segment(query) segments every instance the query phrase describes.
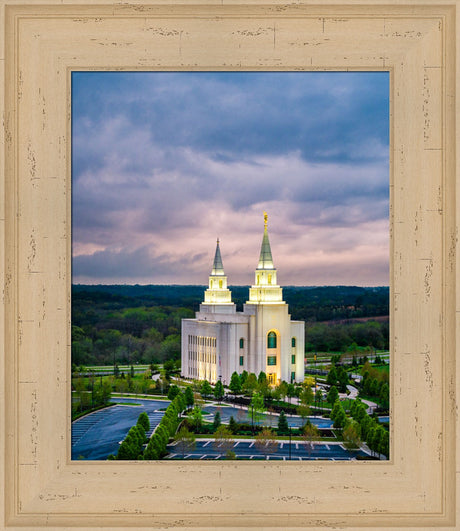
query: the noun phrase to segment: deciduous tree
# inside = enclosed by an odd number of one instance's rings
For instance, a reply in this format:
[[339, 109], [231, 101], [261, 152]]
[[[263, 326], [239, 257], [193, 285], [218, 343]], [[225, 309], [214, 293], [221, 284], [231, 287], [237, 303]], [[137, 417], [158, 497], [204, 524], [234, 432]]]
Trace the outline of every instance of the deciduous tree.
[[183, 425], [174, 438], [176, 444], [175, 446], [181, 454], [183, 459], [185, 457], [185, 453], [195, 448], [195, 435], [191, 432]]
[[272, 430], [267, 428], [263, 428], [261, 432], [256, 436], [255, 445], [258, 450], [266, 456], [270, 455], [276, 452], [278, 448], [278, 443]]

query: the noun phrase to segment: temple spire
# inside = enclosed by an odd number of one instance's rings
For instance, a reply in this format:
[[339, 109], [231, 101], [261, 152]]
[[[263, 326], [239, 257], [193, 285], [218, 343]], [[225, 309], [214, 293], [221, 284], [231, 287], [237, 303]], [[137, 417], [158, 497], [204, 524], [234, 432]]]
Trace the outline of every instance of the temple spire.
[[259, 260], [257, 269], [274, 269], [274, 266], [271, 251], [268, 234], [268, 227], [267, 229], [268, 221], [268, 214], [264, 211], [264, 231]]
[[264, 211], [264, 231], [258, 265], [255, 271], [255, 282], [249, 291], [249, 304], [285, 304], [282, 297], [282, 289], [277, 283], [277, 271], [274, 266], [271, 251], [268, 234], [268, 215]]
[[234, 306], [231, 300], [231, 293], [227, 286], [227, 277], [225, 276], [220, 249], [219, 240], [217, 238], [217, 242], [213, 266], [209, 279], [209, 286], [205, 293], [204, 302], [201, 308], [209, 312], [209, 305], [217, 306], [228, 305], [233, 307]]
[[219, 239], [218, 237], [217, 242], [215, 254], [212, 271], [211, 274], [213, 276], [221, 276], [225, 275], [222, 261], [219, 244]]

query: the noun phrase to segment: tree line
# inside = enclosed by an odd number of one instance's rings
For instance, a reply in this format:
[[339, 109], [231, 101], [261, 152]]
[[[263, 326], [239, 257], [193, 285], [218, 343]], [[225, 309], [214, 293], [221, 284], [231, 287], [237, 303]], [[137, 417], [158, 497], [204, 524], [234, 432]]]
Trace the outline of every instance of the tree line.
[[[114, 365], [118, 363], [162, 363], [167, 360], [179, 360], [181, 347], [180, 340], [182, 318], [192, 318], [203, 299], [204, 286], [84, 286], [72, 286], [72, 362], [76, 365]], [[306, 351], [345, 351], [355, 346], [388, 349], [388, 322], [372, 321], [361, 323], [335, 322], [327, 323], [317, 322], [323, 319], [348, 319], [363, 316], [388, 315], [388, 288], [338, 287], [283, 287], [284, 298], [289, 304], [292, 318], [306, 320]], [[240, 309], [247, 298], [247, 287], [232, 287], [234, 299]]]
[[389, 346], [389, 321], [376, 321], [370, 320], [365, 322], [339, 323], [306, 323], [305, 336], [305, 350], [308, 352], [348, 352], [351, 356], [359, 352], [359, 347], [370, 347], [371, 349], [388, 350]]

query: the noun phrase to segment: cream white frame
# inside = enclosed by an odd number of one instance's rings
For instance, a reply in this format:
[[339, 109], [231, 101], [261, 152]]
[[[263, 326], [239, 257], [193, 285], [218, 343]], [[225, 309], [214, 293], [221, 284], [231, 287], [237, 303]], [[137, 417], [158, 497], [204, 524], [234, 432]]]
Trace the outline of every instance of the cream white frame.
[[[125, 527], [129, 528], [274, 529], [324, 528], [379, 529], [455, 529], [458, 425], [456, 407], [456, 310], [458, 306], [456, 253], [458, 196], [456, 192], [456, 100], [455, 57], [459, 55], [457, 2], [409, 2], [403, 6], [392, 0], [384, 5], [372, 0], [336, 4], [299, 2], [285, 5], [273, 0], [207, 0], [199, 5], [173, 0], [167, 3], [155, 0], [138, 3], [51, 1], [44, 6], [32, 1], [1, 1], [3, 113], [2, 140], [5, 150], [0, 221], [3, 259], [2, 344], [0, 454], [2, 458], [1, 525], [6, 529]], [[70, 71], [90, 69], [191, 70], [389, 70], [391, 78], [391, 351], [391, 460], [387, 462], [307, 463], [199, 462], [70, 462], [70, 356]]]

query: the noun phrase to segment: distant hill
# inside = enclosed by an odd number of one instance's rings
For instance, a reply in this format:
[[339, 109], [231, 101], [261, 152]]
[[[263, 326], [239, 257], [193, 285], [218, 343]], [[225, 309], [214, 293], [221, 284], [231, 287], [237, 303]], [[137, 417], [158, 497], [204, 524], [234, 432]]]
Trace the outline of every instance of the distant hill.
[[[152, 285], [73, 285], [72, 290], [72, 361], [75, 365], [127, 363], [154, 363], [180, 359], [181, 339], [181, 319], [193, 317], [203, 299], [206, 286]], [[388, 348], [388, 330], [389, 292], [388, 287], [370, 288], [339, 286], [309, 287], [288, 287], [283, 288], [284, 298], [294, 319], [306, 321], [305, 344], [308, 350], [343, 351], [354, 343], [362, 347]], [[248, 286], [231, 286], [233, 299], [240, 310], [248, 297]]]
[[[380, 316], [389, 316], [389, 287], [324, 286], [314, 287], [284, 286], [283, 291], [284, 299], [289, 305], [292, 318], [308, 321], [323, 321]], [[94, 309], [98, 308], [108, 310], [149, 306], [162, 306], [187, 308], [196, 311], [203, 300], [203, 293], [208, 286], [188, 285], [89, 285], [76, 284], [72, 286], [73, 307], [82, 308], [88, 304]], [[237, 304], [238, 310], [247, 301], [249, 286], [230, 286], [233, 301]]]

